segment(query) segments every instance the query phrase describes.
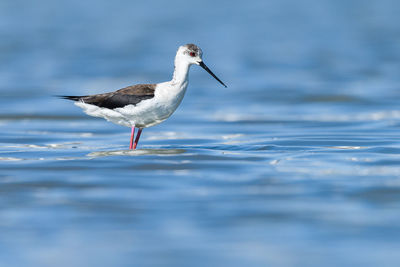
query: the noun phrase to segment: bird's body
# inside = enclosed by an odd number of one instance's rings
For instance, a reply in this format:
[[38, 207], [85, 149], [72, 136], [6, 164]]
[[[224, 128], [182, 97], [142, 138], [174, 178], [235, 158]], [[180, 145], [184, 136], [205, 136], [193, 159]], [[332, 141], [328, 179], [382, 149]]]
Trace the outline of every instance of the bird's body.
[[[170, 117], [180, 104], [184, 96], [187, 86], [187, 82], [181, 86], [173, 86], [168, 82], [165, 83], [144, 85], [138, 85], [122, 89], [114, 93], [105, 94], [86, 97], [89, 100], [85, 101], [85, 97], [79, 101], [74, 103], [83, 109], [86, 114], [96, 117], [101, 117], [109, 121], [122, 126], [144, 128], [157, 125]], [[111, 98], [115, 101], [99, 105], [89, 103], [91, 99], [97, 100], [97, 98]], [[151, 95], [142, 95], [138, 98], [134, 91], [139, 87], [148, 89], [153, 91]], [[115, 104], [119, 101], [121, 105]]]
[[[140, 84], [131, 86], [112, 92], [108, 93], [84, 96], [62, 96], [63, 98], [76, 101], [75, 104], [83, 109], [86, 114], [96, 117], [101, 117], [116, 124], [132, 128], [131, 144], [129, 148], [135, 148], [141, 132], [143, 128], [154, 126], [162, 122], [172, 115], [182, 101], [188, 85], [188, 75], [189, 69], [192, 64], [196, 64], [201, 66], [222, 84], [225, 86], [207, 67], [202, 60], [202, 50], [195, 45], [190, 44], [179, 47], [175, 60], [175, 70], [171, 81], [155, 84]], [[133, 146], [134, 127], [139, 127], [139, 130], [134, 147]]]

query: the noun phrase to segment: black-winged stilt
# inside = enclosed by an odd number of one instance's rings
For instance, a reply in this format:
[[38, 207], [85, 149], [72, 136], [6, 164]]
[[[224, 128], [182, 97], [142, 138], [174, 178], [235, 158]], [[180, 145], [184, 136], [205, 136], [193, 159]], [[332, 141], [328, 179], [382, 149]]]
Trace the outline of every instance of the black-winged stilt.
[[[224, 86], [226, 86], [204, 63], [202, 59], [202, 50], [197, 46], [193, 44], [187, 44], [179, 47], [175, 59], [175, 67], [172, 80], [167, 82], [152, 84], [140, 84], [127, 87], [113, 92], [93, 95], [79, 96], [59, 96], [65, 99], [73, 100], [77, 106], [81, 107], [89, 116], [101, 117], [116, 124], [124, 126], [131, 127], [130, 149], [135, 149], [138, 143], [143, 128], [153, 126], [158, 124], [170, 117], [182, 101], [188, 85], [188, 74], [190, 66], [194, 64], [201, 66], [205, 70]], [[134, 140], [135, 127], [139, 128], [135, 139]]]

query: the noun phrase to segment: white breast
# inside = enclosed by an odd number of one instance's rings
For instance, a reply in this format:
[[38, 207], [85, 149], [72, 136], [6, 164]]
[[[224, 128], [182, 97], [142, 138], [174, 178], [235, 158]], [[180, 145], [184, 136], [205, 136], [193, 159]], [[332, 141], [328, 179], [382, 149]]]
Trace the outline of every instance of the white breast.
[[188, 83], [186, 80], [184, 83], [179, 84], [175, 84], [171, 82], [167, 82], [158, 84], [155, 89], [155, 95], [153, 98], [142, 101], [136, 105], [129, 105], [122, 108], [110, 109], [100, 107], [82, 102], [76, 102], [75, 104], [80, 107], [90, 116], [101, 117], [111, 122], [124, 126], [130, 127], [134, 126], [142, 128], [153, 126], [158, 124], [170, 117], [180, 104], [185, 94]]

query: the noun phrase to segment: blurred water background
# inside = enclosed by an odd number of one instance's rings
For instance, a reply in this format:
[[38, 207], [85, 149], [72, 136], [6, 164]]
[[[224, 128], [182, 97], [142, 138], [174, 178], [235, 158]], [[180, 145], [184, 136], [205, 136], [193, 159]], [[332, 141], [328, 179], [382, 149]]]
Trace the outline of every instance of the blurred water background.
[[[400, 2], [393, 0], [350, 0], [328, 1], [306, 0], [214, 1], [206, 0], [199, 2], [182, 1], [76, 0], [53, 1], [1, 0], [0, 8], [0, 266], [398, 266], [400, 259], [400, 140], [400, 74]], [[138, 151], [128, 152], [130, 130], [86, 115], [70, 102], [52, 97], [59, 94], [80, 95], [112, 91], [132, 84], [167, 81], [171, 78], [175, 53], [178, 46], [187, 43], [196, 43], [203, 49], [205, 63], [229, 86], [225, 89], [199, 67], [192, 67], [189, 87], [183, 103], [172, 117], [161, 125], [144, 130]]]

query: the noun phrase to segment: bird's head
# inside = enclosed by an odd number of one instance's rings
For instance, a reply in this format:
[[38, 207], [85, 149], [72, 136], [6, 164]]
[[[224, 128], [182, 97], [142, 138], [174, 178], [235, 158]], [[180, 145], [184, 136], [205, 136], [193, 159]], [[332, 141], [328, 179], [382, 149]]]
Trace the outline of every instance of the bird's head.
[[187, 45], [180, 46], [177, 51], [176, 60], [187, 62], [190, 65], [194, 64], [200, 66], [204, 69], [219, 82], [224, 86], [227, 87], [204, 63], [202, 57], [203, 53], [202, 51], [197, 45], [193, 44], [185, 44]]

